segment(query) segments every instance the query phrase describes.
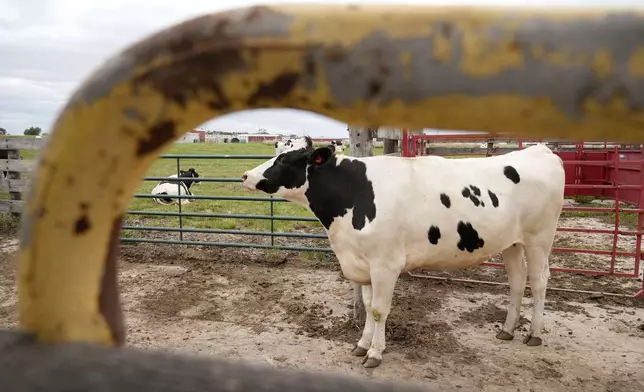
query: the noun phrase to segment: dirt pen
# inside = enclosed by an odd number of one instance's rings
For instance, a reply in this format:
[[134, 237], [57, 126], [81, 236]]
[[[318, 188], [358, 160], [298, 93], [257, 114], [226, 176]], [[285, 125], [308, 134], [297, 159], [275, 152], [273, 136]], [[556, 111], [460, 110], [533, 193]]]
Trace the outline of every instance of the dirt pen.
[[[168, 156], [151, 173], [132, 205], [140, 213], [128, 217], [121, 255], [120, 283], [128, 328], [128, 345], [141, 348], [248, 359], [273, 366], [346, 372], [375, 378], [411, 381], [445, 390], [508, 391], [644, 391], [644, 302], [631, 298], [642, 286], [639, 258], [641, 238], [641, 204], [626, 204], [641, 193], [641, 147], [629, 163], [636, 174], [630, 184], [621, 184], [616, 204], [610, 192], [615, 186], [577, 187], [594, 195], [569, 195], [551, 261], [554, 271], [549, 286], [575, 291], [548, 291], [543, 347], [528, 347], [520, 343], [530, 321], [524, 318], [514, 341], [504, 342], [493, 338], [503, 323], [508, 296], [504, 269], [484, 267], [464, 271], [431, 274], [435, 279], [420, 279], [403, 274], [397, 285], [387, 332], [388, 346], [381, 367], [367, 371], [349, 352], [360, 336], [362, 328], [349, 320], [351, 292], [319, 226], [308, 214], [278, 200], [254, 200], [252, 195], [239, 194], [238, 173], [257, 162], [245, 159], [229, 168], [203, 172], [204, 183], [195, 201], [182, 207], [156, 207], [148, 195], [151, 186], [181, 159], [180, 166], [210, 159], [185, 153]], [[13, 260], [18, 246], [13, 233], [4, 233], [0, 241], [0, 326], [16, 327], [17, 323]], [[594, 155], [610, 180], [629, 168], [609, 154], [586, 151], [582, 162]], [[573, 169], [573, 185], [582, 185], [591, 178], [588, 171]], [[268, 214], [249, 207], [243, 211], [233, 207], [244, 203], [268, 205]], [[527, 288], [522, 313], [530, 315], [531, 299]], [[245, 146], [237, 146], [236, 155], [249, 154]], [[261, 226], [248, 224], [259, 214]], [[254, 155], [268, 154], [270, 146]], [[590, 292], [610, 292], [617, 296]]]

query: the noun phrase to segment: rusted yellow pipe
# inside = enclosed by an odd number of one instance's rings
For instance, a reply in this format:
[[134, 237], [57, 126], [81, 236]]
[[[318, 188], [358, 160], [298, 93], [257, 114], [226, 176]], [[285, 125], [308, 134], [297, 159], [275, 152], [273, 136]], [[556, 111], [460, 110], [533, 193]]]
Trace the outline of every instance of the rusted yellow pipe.
[[19, 284], [20, 328], [33, 331], [45, 342], [88, 341], [120, 345], [124, 335], [116, 285], [116, 257], [121, 220], [130, 199], [149, 166], [183, 133], [214, 117], [243, 109], [287, 107], [309, 110], [355, 125], [391, 125], [414, 128], [471, 129], [527, 136], [636, 141], [644, 140], [644, 15], [635, 12], [579, 11], [574, 12], [450, 7], [260, 6], [202, 16], [154, 34], [113, 57], [80, 86], [57, 120], [49, 142], [42, 151], [22, 223]]

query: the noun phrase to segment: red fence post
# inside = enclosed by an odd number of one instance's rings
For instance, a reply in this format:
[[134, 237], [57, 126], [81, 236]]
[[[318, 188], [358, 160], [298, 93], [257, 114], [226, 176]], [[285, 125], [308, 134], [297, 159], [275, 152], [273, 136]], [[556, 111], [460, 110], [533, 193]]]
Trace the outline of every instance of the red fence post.
[[409, 155], [409, 136], [406, 128], [403, 128], [402, 132], [403, 144], [403, 157], [408, 157]]
[[615, 225], [613, 237], [613, 248], [612, 252], [611, 259], [610, 273], [613, 274], [615, 269], [615, 265], [617, 250], [619, 227], [620, 223], [619, 214], [620, 195], [619, 176], [619, 150], [616, 145], [614, 148], [614, 161], [615, 173], [613, 183], [615, 187]]
[[[636, 244], [635, 267], [635, 272], [636, 277], [639, 276], [641, 261], [641, 252], [642, 232], [644, 220], [644, 214], [641, 210], [644, 206], [644, 144], [641, 149], [641, 156], [640, 161], [642, 161], [640, 168], [640, 191], [638, 207], [640, 210], [638, 213], [637, 225]], [[644, 275], [642, 278], [642, 289], [634, 295], [636, 299], [644, 300]]]

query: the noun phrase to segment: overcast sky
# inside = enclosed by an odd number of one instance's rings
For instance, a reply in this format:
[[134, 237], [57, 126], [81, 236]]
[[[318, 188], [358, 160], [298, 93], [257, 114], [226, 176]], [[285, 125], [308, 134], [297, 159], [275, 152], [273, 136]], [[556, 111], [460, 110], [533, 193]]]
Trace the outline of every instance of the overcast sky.
[[[62, 106], [86, 76], [112, 54], [149, 34], [167, 26], [204, 13], [255, 4], [306, 3], [311, 1], [268, 0], [264, 2], [241, 0], [83, 0], [0, 0], [0, 126], [15, 134], [31, 126], [38, 126], [48, 132]], [[252, 132], [261, 127], [274, 132], [306, 133], [313, 136], [341, 137], [346, 135], [346, 124], [315, 114], [291, 110], [272, 109], [237, 113], [219, 118], [204, 125], [208, 129], [226, 129], [232, 131]], [[381, 3], [412, 4], [470, 4], [523, 5], [531, 2], [524, 0], [406, 0], [365, 1], [317, 0], [318, 3], [347, 3], [358, 4]], [[532, 4], [552, 6], [581, 6], [643, 7], [644, 0], [540, 0]]]

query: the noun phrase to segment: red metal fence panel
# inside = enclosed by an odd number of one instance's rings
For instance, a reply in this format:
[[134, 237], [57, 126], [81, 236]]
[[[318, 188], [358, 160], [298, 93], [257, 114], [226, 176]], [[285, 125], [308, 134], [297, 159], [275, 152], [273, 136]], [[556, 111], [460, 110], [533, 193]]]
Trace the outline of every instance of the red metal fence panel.
[[[612, 237], [610, 249], [580, 248], [557, 246], [553, 247], [552, 252], [592, 255], [606, 262], [602, 267], [579, 268], [551, 267], [552, 271], [593, 275], [608, 275], [620, 277], [639, 278], [642, 255], [642, 227], [644, 219], [644, 148], [640, 145], [622, 145], [604, 142], [576, 142], [552, 140], [544, 141], [564, 162], [566, 188], [564, 194], [566, 198], [588, 197], [611, 200], [613, 205], [607, 206], [582, 205], [578, 206], [564, 206], [565, 213], [589, 217], [593, 215], [606, 217], [610, 213], [613, 227], [559, 227], [557, 231], [563, 233], [585, 233], [591, 236], [603, 235]], [[402, 156], [410, 157], [428, 154], [455, 157], [466, 157], [499, 155], [514, 150], [525, 148], [528, 144], [541, 141], [502, 136], [491, 138], [484, 135], [416, 135], [410, 136], [403, 131]], [[631, 250], [626, 250], [618, 244], [626, 237], [635, 240]], [[644, 299], [644, 281], [641, 289], [635, 296]], [[502, 267], [502, 263], [485, 263], [484, 265]], [[627, 225], [619, 219], [625, 216], [630, 218]], [[625, 258], [632, 260], [632, 264], [625, 266]]]

